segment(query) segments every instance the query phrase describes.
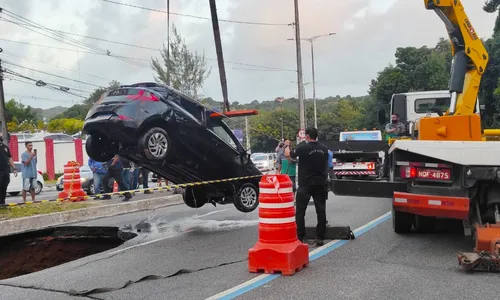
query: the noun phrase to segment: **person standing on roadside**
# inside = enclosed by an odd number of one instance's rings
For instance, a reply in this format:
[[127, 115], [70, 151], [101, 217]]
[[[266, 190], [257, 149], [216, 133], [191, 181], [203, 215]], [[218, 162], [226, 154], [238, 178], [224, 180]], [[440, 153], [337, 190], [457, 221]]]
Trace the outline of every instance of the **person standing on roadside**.
[[17, 176], [17, 170], [14, 163], [13, 159], [12, 159], [9, 147], [4, 143], [3, 136], [2, 132], [0, 130], [0, 205], [6, 204], [5, 200], [6, 198], [7, 188], [10, 182], [10, 170], [12, 170], [16, 178]]
[[148, 183], [149, 177], [149, 172], [150, 172], [147, 168], [143, 167], [141, 169], [141, 173], [143, 180], [143, 189], [147, 189], [144, 192], [144, 194], [152, 194], [152, 191], [148, 190], [149, 188], [149, 181]]
[[103, 176], [106, 174], [106, 169], [104, 163], [100, 162], [98, 162], [90, 158], [88, 160], [88, 165], [91, 169], [93, 173], [94, 193], [95, 194], [100, 194], [101, 192], [101, 184]]
[[277, 155], [277, 174], [279, 174], [281, 173], [282, 165], [282, 159], [284, 159], [284, 142], [282, 141], [280, 141], [278, 145], [275, 150], [275, 151]]
[[122, 179], [125, 184], [127, 188], [128, 189], [122, 190], [120, 186], [119, 187], [119, 191], [123, 191], [130, 190], [131, 180], [131, 162], [127, 159], [123, 157], [121, 157], [119, 158], [122, 166]]
[[[108, 171], [102, 178], [102, 182], [105, 194], [103, 197], [104, 200], [111, 199], [110, 193], [112, 188], [108, 184], [112, 177], [117, 183], [120, 191], [129, 191], [129, 185], [122, 179], [123, 166], [119, 156], [115, 155], [113, 158], [106, 163]], [[129, 192], [125, 192], [123, 201], [127, 201], [132, 198], [132, 194]]]
[[328, 150], [326, 146], [317, 141], [319, 131], [315, 128], [308, 128], [306, 131], [306, 142], [301, 143], [289, 154], [293, 158], [298, 158], [298, 187], [296, 197], [296, 213], [297, 237], [304, 243], [308, 243], [305, 234], [305, 217], [306, 211], [310, 198], [313, 198], [317, 216], [316, 238], [315, 242], [317, 247], [324, 245], [324, 239], [326, 228], [326, 196], [325, 189], [328, 178]]
[[284, 151], [285, 159], [282, 160], [282, 165], [281, 174], [285, 174], [289, 176], [289, 177], [292, 182], [293, 188], [293, 192], [296, 192], [296, 172], [297, 160], [293, 159], [290, 155], [292, 151], [291, 147], [291, 143], [290, 140], [285, 140], [285, 149]]
[[35, 189], [37, 186], [37, 150], [33, 150], [33, 146], [32, 142], [27, 141], [29, 142], [25, 142], [26, 151], [22, 153], [21, 158], [21, 163], [22, 161], [21, 167], [23, 188], [22, 191], [22, 196], [23, 202], [26, 202], [26, 197], [28, 190], [31, 195], [32, 201], [35, 201]]

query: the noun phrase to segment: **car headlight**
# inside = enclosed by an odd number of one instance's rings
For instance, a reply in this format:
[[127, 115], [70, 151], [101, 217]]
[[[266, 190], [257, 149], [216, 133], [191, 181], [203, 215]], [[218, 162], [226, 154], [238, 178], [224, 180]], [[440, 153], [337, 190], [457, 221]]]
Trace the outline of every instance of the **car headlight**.
[[82, 177], [81, 176], [80, 181], [83, 182], [87, 181], [87, 178]]

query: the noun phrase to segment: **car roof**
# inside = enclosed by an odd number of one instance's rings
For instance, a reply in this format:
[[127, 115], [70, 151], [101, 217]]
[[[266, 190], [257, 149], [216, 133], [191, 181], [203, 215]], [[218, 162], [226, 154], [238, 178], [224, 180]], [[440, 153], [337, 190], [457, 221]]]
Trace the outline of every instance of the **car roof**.
[[140, 88], [151, 88], [154, 92], [156, 87], [157, 88], [163, 88], [169, 91], [169, 92], [173, 92], [184, 97], [185, 99], [186, 100], [198, 105], [202, 106], [209, 111], [214, 112], [216, 112], [214, 110], [207, 107], [202, 103], [196, 99], [170, 86], [164, 84], [160, 84], [155, 82], [139, 82], [141, 83], [136, 83], [128, 85], [122, 85], [118, 88], [125, 88], [129, 87]]

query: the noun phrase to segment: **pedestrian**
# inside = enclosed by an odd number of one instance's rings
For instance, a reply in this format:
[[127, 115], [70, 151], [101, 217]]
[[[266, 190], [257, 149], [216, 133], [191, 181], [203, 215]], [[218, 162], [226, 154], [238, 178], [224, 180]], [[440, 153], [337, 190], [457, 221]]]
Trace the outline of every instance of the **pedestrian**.
[[284, 155], [284, 142], [282, 141], [281, 140], [275, 150], [277, 157], [277, 161], [276, 166], [277, 164], [277, 173], [280, 174], [281, 172], [282, 164], [281, 160], [285, 158]]
[[122, 178], [126, 188], [127, 189], [123, 190], [119, 187], [119, 191], [125, 191], [130, 190], [131, 180], [131, 162], [127, 159], [123, 157], [120, 157], [121, 164], [123, 168], [122, 171]]
[[141, 166], [136, 164], [133, 162], [130, 163], [131, 167], [131, 178], [130, 189], [133, 190], [138, 189], [139, 187], [139, 175], [140, 177], [142, 167]]
[[143, 189], [147, 189], [144, 192], [144, 194], [150, 194], [153, 192], [149, 190], [149, 181], [148, 183], [149, 177], [149, 172], [150, 172], [147, 168], [143, 167], [141, 168], [141, 172], [143, 183]]
[[23, 202], [26, 202], [26, 195], [28, 191], [30, 192], [32, 201], [35, 202], [35, 189], [37, 186], [37, 152], [35, 148], [33, 151], [33, 145], [31, 141], [25, 142], [26, 151], [22, 153], [21, 158], [21, 168], [23, 188], [22, 189], [22, 196]]
[[9, 147], [4, 143], [3, 135], [0, 130], [0, 205], [6, 205], [5, 199], [6, 199], [7, 188], [10, 182], [10, 170], [14, 173], [15, 177], [17, 177], [17, 170], [11, 155]]
[[[102, 182], [105, 194], [102, 199], [111, 199], [110, 193], [112, 189], [109, 184], [110, 179], [113, 178], [117, 183], [120, 191], [129, 191], [129, 185], [123, 180], [122, 176], [123, 170], [123, 166], [119, 156], [115, 155], [113, 158], [106, 163], [108, 171], [102, 178]], [[127, 201], [132, 198], [132, 194], [129, 192], [125, 192], [123, 201]]]
[[88, 160], [88, 165], [91, 169], [93, 173], [94, 193], [95, 194], [100, 194], [101, 192], [101, 184], [103, 176], [107, 173], [106, 166], [105, 168], [105, 163], [102, 162], [98, 162], [90, 158]]
[[289, 176], [290, 180], [292, 181], [293, 191], [294, 192], [296, 192], [296, 174], [297, 160], [292, 158], [291, 157], [290, 155], [292, 150], [291, 148], [291, 144], [290, 140], [285, 140], [285, 149], [284, 151], [285, 159], [282, 160], [282, 165], [281, 174], [285, 174]]
[[297, 235], [302, 242], [307, 243], [305, 235], [305, 217], [306, 211], [310, 198], [313, 198], [317, 216], [316, 238], [315, 242], [316, 246], [322, 246], [324, 243], [324, 239], [326, 228], [326, 196], [325, 189], [328, 178], [328, 150], [326, 146], [317, 141], [318, 131], [316, 128], [308, 128], [306, 131], [306, 142], [301, 143], [289, 154], [293, 158], [298, 158], [298, 187], [296, 197], [296, 213]]

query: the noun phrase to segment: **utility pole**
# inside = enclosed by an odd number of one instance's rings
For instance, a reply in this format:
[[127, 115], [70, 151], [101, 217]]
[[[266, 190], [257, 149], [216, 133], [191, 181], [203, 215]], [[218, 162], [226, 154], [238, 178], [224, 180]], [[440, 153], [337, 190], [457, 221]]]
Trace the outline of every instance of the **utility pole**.
[[280, 102], [281, 108], [281, 141], [285, 140], [284, 139], [284, 126], [283, 109], [283, 103], [285, 99], [284, 97], [278, 97], [274, 100]]
[[245, 116], [245, 126], [246, 140], [246, 144], [247, 152], [250, 151], [251, 153], [250, 146], [250, 137], [248, 125], [248, 118], [249, 117]]
[[171, 82], [170, 75], [170, 70], [171, 66], [170, 59], [170, 17], [169, 19], [170, 13], [169, 9], [170, 5], [170, 0], [166, 0], [167, 16], [167, 60], [168, 64], [166, 78], [167, 76], [167, 84], [169, 87]]
[[2, 61], [0, 58], [0, 120], [1, 132], [2, 132], [5, 143], [8, 144], [7, 125], [6, 117], [5, 102], [4, 93], [3, 80], [3, 76]]
[[[295, 35], [296, 45], [297, 67], [297, 78], [298, 86], [299, 108], [300, 129], [299, 133], [304, 135], [305, 125], [305, 118], [303, 90], [303, 79], [301, 51], [300, 34], [299, 13], [298, 0], [294, 0], [295, 20]], [[301, 141], [305, 139], [303, 136], [299, 138]]]

